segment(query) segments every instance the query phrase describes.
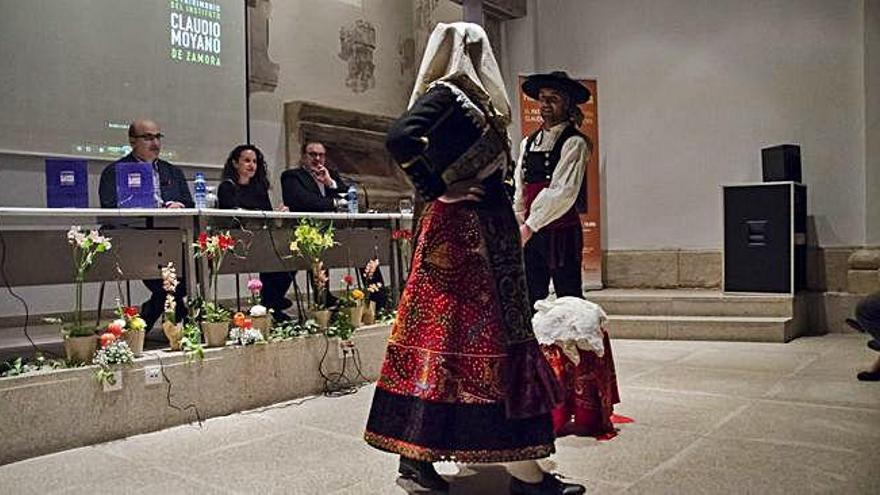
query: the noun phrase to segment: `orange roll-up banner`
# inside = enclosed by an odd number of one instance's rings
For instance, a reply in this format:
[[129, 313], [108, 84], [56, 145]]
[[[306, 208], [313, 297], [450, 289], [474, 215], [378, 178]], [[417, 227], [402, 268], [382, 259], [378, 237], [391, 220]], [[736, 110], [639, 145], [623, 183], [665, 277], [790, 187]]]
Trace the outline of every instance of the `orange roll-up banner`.
[[[585, 288], [596, 289], [602, 287], [602, 252], [600, 220], [601, 219], [600, 204], [598, 116], [597, 109], [597, 84], [595, 79], [577, 79], [577, 81], [589, 89], [591, 94], [589, 101], [579, 106], [585, 117], [579, 131], [588, 137], [593, 144], [593, 148], [586, 166], [585, 182], [584, 186], [587, 191], [587, 212], [580, 215], [583, 233], [582, 264], [583, 284]], [[518, 83], [522, 139], [537, 130], [541, 125], [542, 121], [538, 102], [528, 97], [521, 89], [526, 76], [520, 75]]]

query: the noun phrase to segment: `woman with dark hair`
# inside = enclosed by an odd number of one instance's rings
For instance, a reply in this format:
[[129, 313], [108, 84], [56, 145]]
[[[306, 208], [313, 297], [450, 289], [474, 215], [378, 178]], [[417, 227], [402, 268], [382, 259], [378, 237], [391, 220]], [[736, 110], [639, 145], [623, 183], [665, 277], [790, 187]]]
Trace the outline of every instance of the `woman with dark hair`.
[[[268, 193], [269, 187], [268, 175], [264, 155], [255, 145], [244, 144], [235, 147], [230, 153], [225, 163], [222, 175], [223, 179], [218, 189], [218, 208], [223, 209], [273, 210]], [[290, 318], [282, 311], [290, 304], [286, 304], [285, 295], [292, 282], [291, 274], [287, 272], [271, 272], [269, 273], [260, 273], [260, 279], [263, 284], [262, 303], [274, 312], [273, 316], [276, 321], [283, 321]], [[281, 207], [281, 211], [287, 211], [287, 207]]]
[[223, 180], [218, 188], [218, 201], [220, 209], [273, 210], [268, 194], [269, 187], [267, 168], [263, 154], [255, 145], [244, 144], [235, 147], [230, 153], [225, 163], [222, 175]]

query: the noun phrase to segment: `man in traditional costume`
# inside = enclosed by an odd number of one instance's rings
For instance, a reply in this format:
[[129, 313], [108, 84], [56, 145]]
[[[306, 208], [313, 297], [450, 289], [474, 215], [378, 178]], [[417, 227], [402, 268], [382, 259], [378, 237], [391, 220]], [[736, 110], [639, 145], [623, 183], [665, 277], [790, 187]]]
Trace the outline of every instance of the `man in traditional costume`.
[[506, 128], [510, 121], [510, 107], [498, 67], [483, 28], [472, 23], [438, 24], [428, 43], [407, 113], [389, 130], [387, 148], [409, 177], [427, 206], [420, 220], [412, 268], [397, 312], [364, 437], [371, 446], [400, 455], [398, 484], [411, 493], [446, 493], [450, 485], [436, 473], [431, 462], [448, 460], [466, 463], [505, 463], [512, 475], [510, 491], [515, 494], [580, 494], [583, 486], [565, 483], [540, 469], [535, 460], [555, 452], [551, 411], [560, 398], [558, 385], [539, 349], [532, 330], [517, 223], [501, 179], [511, 160]]
[[[614, 404], [620, 402], [609, 336], [592, 313], [602, 308], [583, 300], [581, 269], [582, 229], [579, 214], [588, 211], [584, 182], [586, 167], [592, 148], [590, 140], [576, 129], [584, 118], [578, 106], [590, 100], [590, 91], [561, 70], [528, 76], [522, 85], [523, 93], [540, 102], [541, 127], [522, 140], [514, 178], [515, 185], [514, 206], [520, 225], [523, 244], [530, 305], [537, 311], [540, 307], [569, 319], [596, 319], [596, 336], [602, 341], [599, 347], [603, 352], [587, 352], [572, 345], [578, 339], [567, 339], [567, 345], [548, 344], [542, 348], [565, 391], [565, 401], [553, 411], [555, 430], [558, 436], [569, 434], [606, 437], [614, 435], [615, 429], [611, 420]], [[551, 278], [557, 299], [547, 300]], [[570, 296], [581, 300], [568, 300]]]
[[519, 158], [514, 173], [515, 190], [514, 208], [520, 223], [529, 293], [530, 306], [548, 296], [551, 278], [557, 297], [583, 297], [581, 271], [582, 231], [578, 212], [586, 212], [586, 194], [584, 182], [586, 164], [592, 149], [592, 143], [576, 129], [584, 117], [577, 105], [589, 101], [590, 91], [562, 71], [538, 74], [527, 77], [522, 87], [525, 94], [539, 102], [543, 126], [521, 141]]

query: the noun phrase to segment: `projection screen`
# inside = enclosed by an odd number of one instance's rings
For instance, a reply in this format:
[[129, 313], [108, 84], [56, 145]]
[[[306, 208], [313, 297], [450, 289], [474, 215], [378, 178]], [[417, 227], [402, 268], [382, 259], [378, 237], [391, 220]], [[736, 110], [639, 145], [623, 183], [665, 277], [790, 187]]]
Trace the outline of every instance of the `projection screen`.
[[178, 163], [219, 165], [230, 148], [246, 139], [246, 94], [244, 1], [235, 0], [0, 0], [0, 106], [5, 116], [0, 122], [0, 152], [51, 156], [55, 155], [113, 159], [128, 153], [127, 126], [132, 119], [142, 117], [158, 121], [166, 137], [163, 141], [163, 158]]

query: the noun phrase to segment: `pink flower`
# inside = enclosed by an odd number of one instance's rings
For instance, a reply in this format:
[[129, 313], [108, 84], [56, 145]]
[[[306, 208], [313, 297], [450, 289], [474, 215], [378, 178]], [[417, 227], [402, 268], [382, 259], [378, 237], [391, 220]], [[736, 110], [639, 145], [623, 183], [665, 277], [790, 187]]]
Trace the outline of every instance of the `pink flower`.
[[257, 279], [249, 279], [247, 283], [247, 287], [248, 291], [254, 294], [260, 293], [263, 287], [261, 280]]

